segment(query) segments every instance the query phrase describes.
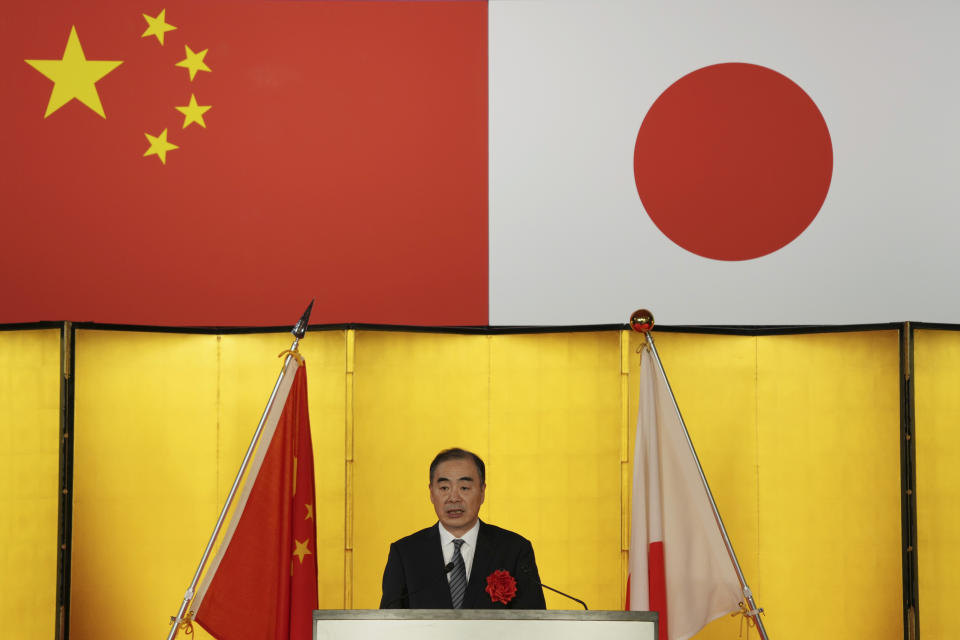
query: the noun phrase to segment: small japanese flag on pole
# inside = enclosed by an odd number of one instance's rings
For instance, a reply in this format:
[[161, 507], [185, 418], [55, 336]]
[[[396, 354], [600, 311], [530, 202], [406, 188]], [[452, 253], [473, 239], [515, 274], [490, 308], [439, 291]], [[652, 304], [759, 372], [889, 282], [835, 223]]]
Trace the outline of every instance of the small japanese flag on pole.
[[[686, 640], [712, 620], [741, 609], [741, 602], [748, 602], [732, 550], [728, 543], [704, 477], [653, 344], [651, 335], [647, 334], [648, 344], [644, 346], [641, 360], [639, 412], [633, 462], [632, 504], [630, 552], [630, 574], [626, 606], [630, 610], [649, 610], [659, 612], [659, 640]], [[761, 625], [761, 637], [766, 637]]]

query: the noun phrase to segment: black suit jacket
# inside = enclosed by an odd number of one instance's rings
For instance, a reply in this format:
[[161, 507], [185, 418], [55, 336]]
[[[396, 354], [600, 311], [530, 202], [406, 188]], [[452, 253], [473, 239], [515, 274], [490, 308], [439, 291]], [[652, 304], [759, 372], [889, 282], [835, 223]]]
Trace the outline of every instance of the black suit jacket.
[[[520, 609], [546, 609], [545, 601], [531, 543], [520, 535], [481, 521], [470, 576], [464, 596], [463, 609], [501, 608]], [[439, 530], [436, 524], [391, 544], [383, 578], [380, 608], [403, 608], [448, 609], [453, 607], [441, 547]], [[495, 570], [507, 570], [517, 583], [517, 592], [508, 605], [493, 601], [486, 591], [487, 579]]]

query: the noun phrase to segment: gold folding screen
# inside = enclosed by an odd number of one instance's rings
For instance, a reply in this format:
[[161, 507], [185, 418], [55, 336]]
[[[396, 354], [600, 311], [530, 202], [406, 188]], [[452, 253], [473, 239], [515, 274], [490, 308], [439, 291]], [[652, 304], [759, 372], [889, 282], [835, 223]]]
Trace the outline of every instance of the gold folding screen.
[[[153, 333], [77, 331], [75, 483], [71, 638], [130, 637], [166, 637], [169, 617], [177, 611], [283, 362], [277, 356], [293, 339], [275, 334], [224, 336]], [[318, 510], [328, 516], [317, 521], [322, 607], [342, 607], [344, 504], [344, 337], [342, 332], [315, 332], [301, 349], [308, 362]], [[196, 638], [209, 637], [197, 626]]]
[[899, 339], [896, 330], [865, 333], [758, 337], [758, 422], [761, 426], [758, 453], [760, 499], [758, 503], [760, 582], [758, 586], [765, 606], [793, 624], [781, 629], [791, 637], [803, 636], [794, 629], [805, 628], [807, 637], [903, 638], [900, 473]]
[[[848, 637], [896, 640], [903, 637], [899, 473], [899, 347], [897, 331], [748, 337], [663, 334], [657, 338], [664, 366], [743, 569], [760, 605], [769, 612], [764, 625], [774, 638]], [[737, 633], [737, 620], [727, 619], [713, 623], [696, 638], [730, 638]]]
[[[476, 451], [487, 463], [487, 491], [481, 519], [518, 531], [533, 541], [542, 579], [552, 586], [574, 592], [597, 608], [617, 608], [620, 601], [620, 477], [621, 413], [619, 332], [532, 335], [454, 336], [366, 332], [357, 336], [355, 386], [354, 563], [353, 605], [358, 608], [374, 608], [379, 604], [381, 575], [390, 542], [437, 521], [428, 498], [428, 464], [440, 449], [459, 445]], [[547, 596], [551, 608], [569, 608], [568, 602], [552, 593]]]
[[57, 553], [60, 365], [60, 331], [55, 329], [0, 331], [0, 619], [4, 620], [2, 637], [18, 639], [53, 638], [56, 626]]
[[956, 543], [960, 538], [960, 396], [960, 331], [915, 330], [914, 382], [915, 390], [917, 519], [918, 539], [920, 637], [925, 638], [947, 638], [957, 636], [955, 607], [960, 595], [960, 549]]
[[[481, 335], [332, 330], [310, 332], [300, 347], [307, 360], [316, 466], [321, 608], [375, 608], [388, 542], [435, 521], [427, 494], [427, 464], [436, 450], [453, 444], [475, 449], [488, 461], [488, 491], [481, 517], [532, 538], [544, 582], [584, 598], [595, 609], [622, 608], [629, 521], [629, 461], [635, 427], [639, 336], [629, 332]], [[899, 348], [897, 331], [758, 337], [657, 333], [661, 356], [746, 576], [767, 613], [766, 626], [776, 638], [847, 637], [902, 638], [899, 473]], [[280, 367], [277, 353], [289, 345], [289, 334], [201, 335], [80, 330], [77, 335], [75, 482], [71, 637], [161, 637], [189, 581]], [[739, 621], [728, 617], [712, 624], [697, 638], [730, 638]], [[548, 593], [550, 608], [576, 606]], [[39, 621], [53, 618], [37, 608]]]

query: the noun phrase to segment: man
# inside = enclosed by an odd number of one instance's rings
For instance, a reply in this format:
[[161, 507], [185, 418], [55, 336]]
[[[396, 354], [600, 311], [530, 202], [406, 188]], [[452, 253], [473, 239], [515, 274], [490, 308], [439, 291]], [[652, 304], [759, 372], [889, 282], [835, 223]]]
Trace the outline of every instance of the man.
[[441, 451], [430, 465], [430, 498], [439, 520], [437, 524], [394, 542], [391, 546], [383, 576], [381, 608], [487, 608], [546, 609], [545, 601], [531, 543], [517, 534], [480, 521], [477, 515], [485, 497], [485, 465], [477, 454], [458, 448]]

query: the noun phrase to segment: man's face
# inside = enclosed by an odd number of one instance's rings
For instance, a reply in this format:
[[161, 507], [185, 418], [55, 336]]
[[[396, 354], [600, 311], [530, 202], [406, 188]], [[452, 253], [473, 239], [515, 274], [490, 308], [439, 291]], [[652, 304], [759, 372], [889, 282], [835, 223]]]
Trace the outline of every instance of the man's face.
[[436, 469], [430, 485], [431, 502], [442, 525], [454, 536], [459, 537], [471, 529], [477, 521], [480, 507], [484, 501], [485, 485], [480, 482], [478, 470], [472, 458], [448, 460], [439, 464]]

